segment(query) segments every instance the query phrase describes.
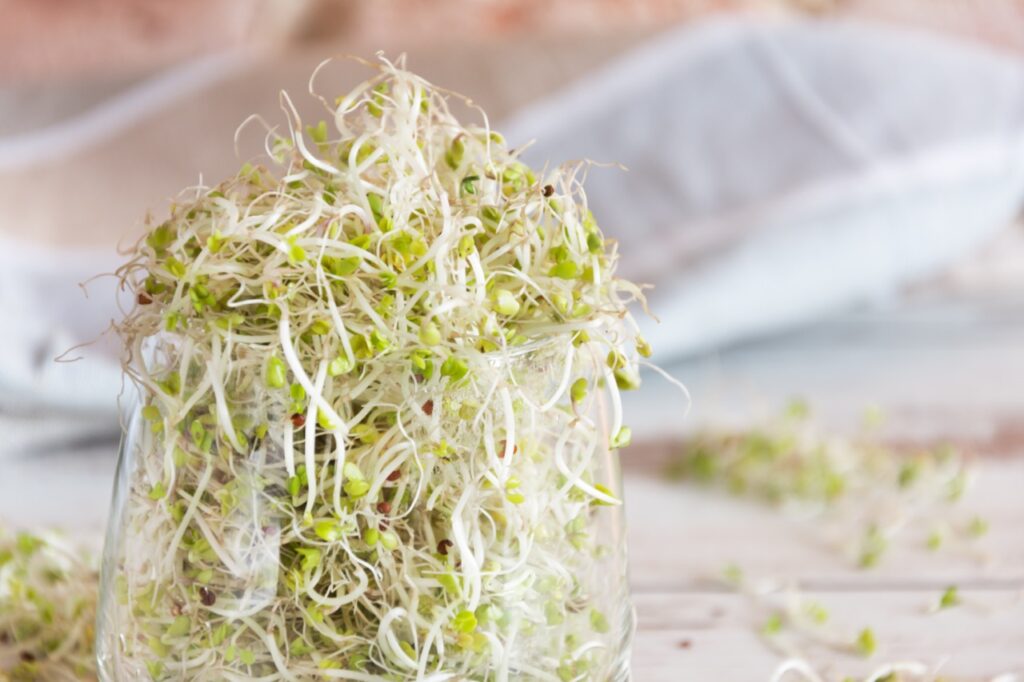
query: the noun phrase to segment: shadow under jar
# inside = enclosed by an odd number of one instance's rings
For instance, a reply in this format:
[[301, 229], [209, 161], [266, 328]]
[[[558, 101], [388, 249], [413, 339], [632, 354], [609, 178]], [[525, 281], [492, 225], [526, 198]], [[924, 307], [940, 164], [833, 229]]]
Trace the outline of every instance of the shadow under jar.
[[367, 403], [359, 390], [370, 364], [337, 377], [314, 371], [321, 395], [346, 423], [332, 425], [301, 390], [269, 388], [258, 370], [246, 365], [243, 349], [225, 367], [222, 394], [192, 401], [208, 372], [207, 358], [186, 358], [171, 338], [158, 340], [149, 360], [153, 386], [142, 387], [123, 442], [105, 553], [97, 648], [102, 680], [475, 680], [627, 681], [634, 617], [629, 598], [619, 459], [608, 443], [618, 415], [603, 387], [612, 378], [596, 346], [561, 336], [506, 352], [487, 353], [460, 379], [411, 372]]

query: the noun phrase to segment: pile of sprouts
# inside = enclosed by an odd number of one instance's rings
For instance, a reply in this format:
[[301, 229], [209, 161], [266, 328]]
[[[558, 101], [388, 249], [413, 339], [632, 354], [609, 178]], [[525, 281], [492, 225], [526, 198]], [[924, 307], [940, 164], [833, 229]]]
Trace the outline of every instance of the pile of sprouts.
[[833, 545], [864, 569], [877, 565], [898, 538], [908, 539], [931, 552], [946, 548], [985, 558], [972, 547], [973, 541], [986, 533], [988, 524], [983, 518], [958, 511], [957, 504], [971, 481], [967, 457], [948, 445], [899, 450], [882, 442], [875, 432], [882, 415], [871, 409], [865, 416], [864, 432], [853, 438], [825, 432], [815, 424], [805, 403], [795, 400], [782, 417], [763, 427], [745, 432], [704, 432], [691, 439], [668, 467], [669, 477], [723, 488], [734, 494], [814, 515]]
[[99, 574], [87, 554], [54, 533], [33, 534], [25, 532], [15, 533], [0, 527], [0, 682], [28, 682], [43, 680], [54, 682], [76, 682], [96, 679], [93, 643]]
[[118, 327], [126, 348], [125, 369], [141, 392], [142, 407], [128, 437], [132, 459], [107, 565], [111, 594], [101, 619], [101, 670], [118, 679], [576, 680], [617, 679], [631, 626], [612, 452], [629, 443], [618, 392], [638, 386], [638, 365], [650, 353], [626, 309], [641, 289], [615, 277], [616, 251], [586, 207], [579, 164], [535, 172], [487, 124], [465, 127], [449, 112], [449, 96], [401, 67], [384, 62], [375, 77], [325, 105], [327, 119], [305, 126], [287, 95], [281, 94], [288, 127], [267, 130], [268, 166], [246, 164], [227, 182], [191, 191], [141, 240], [121, 274], [138, 301]]

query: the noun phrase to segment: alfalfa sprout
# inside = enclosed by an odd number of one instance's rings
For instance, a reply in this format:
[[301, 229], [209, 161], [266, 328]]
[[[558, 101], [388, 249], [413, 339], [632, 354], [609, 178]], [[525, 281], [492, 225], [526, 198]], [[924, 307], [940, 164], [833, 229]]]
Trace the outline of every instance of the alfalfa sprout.
[[383, 62], [376, 76], [326, 105], [326, 119], [305, 126], [287, 95], [281, 95], [288, 125], [267, 132], [268, 165], [246, 164], [227, 182], [187, 192], [165, 221], [151, 228], [121, 273], [138, 301], [118, 327], [126, 347], [125, 368], [139, 388], [143, 406], [132, 434], [136, 465], [129, 475], [106, 619], [111, 635], [101, 645], [101, 667], [152, 679], [580, 680], [609, 675], [624, 655], [631, 619], [625, 587], [625, 551], [602, 530], [619, 524], [617, 479], [607, 471], [607, 453], [630, 442], [617, 391], [638, 386], [638, 356], [650, 354], [626, 309], [641, 289], [615, 277], [616, 244], [604, 238], [585, 202], [580, 164], [535, 171], [486, 122], [465, 127], [449, 112], [450, 97], [398, 65]]

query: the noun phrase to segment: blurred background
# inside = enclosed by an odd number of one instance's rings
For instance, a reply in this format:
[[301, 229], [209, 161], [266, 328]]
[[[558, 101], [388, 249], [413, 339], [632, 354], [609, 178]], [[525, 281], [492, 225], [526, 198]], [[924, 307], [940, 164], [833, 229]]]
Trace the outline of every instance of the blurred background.
[[[203, 180], [214, 184], [260, 152], [261, 135], [235, 129], [251, 113], [279, 121], [278, 91], [291, 92], [301, 111], [318, 105], [306, 95], [309, 73], [324, 57], [408, 53], [408, 66], [440, 85], [471, 96], [517, 145], [536, 140], [524, 155], [537, 164], [583, 158], [627, 166], [592, 168], [587, 186], [591, 204], [605, 232], [622, 240], [622, 274], [654, 286], [650, 308], [663, 322], [644, 322], [659, 363], [689, 386], [692, 409], [654, 374], [628, 404], [636, 444], [623, 458], [628, 477], [657, 471], [678, 437], [710, 423], [742, 425], [802, 395], [830, 427], [849, 429], [869, 403], [886, 409], [888, 438], [921, 443], [940, 436], [982, 454], [1003, 455], [1024, 450], [1024, 231], [1019, 222], [1024, 186], [1024, 0], [375, 0], [0, 0], [0, 463], [0, 523], [59, 524], [97, 533], [103, 525], [119, 436], [118, 407], [121, 379], [113, 340], [102, 334], [118, 313], [115, 279], [95, 276], [118, 267], [118, 248], [138, 238], [148, 213], [158, 219], [178, 191]], [[321, 92], [345, 92], [366, 74], [354, 61], [336, 60], [317, 81]]]

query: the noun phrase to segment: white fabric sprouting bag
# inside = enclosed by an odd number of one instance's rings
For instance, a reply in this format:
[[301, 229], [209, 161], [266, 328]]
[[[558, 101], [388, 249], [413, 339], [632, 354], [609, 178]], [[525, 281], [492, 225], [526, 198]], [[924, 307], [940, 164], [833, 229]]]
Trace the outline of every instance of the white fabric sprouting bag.
[[559, 93], [518, 113], [503, 128], [515, 143], [538, 140], [524, 155], [531, 162], [566, 158], [621, 162], [630, 169], [591, 168], [586, 184], [589, 201], [605, 231], [623, 240], [623, 274], [656, 285], [651, 308], [666, 322], [643, 330], [662, 358], [687, 355], [791, 327], [848, 306], [885, 297], [967, 254], [1013, 218], [1024, 194], [1024, 62], [947, 38], [910, 31], [847, 23], [720, 20], [674, 30]]

